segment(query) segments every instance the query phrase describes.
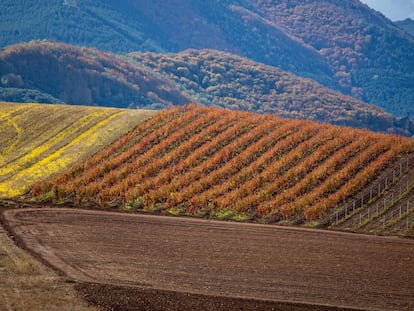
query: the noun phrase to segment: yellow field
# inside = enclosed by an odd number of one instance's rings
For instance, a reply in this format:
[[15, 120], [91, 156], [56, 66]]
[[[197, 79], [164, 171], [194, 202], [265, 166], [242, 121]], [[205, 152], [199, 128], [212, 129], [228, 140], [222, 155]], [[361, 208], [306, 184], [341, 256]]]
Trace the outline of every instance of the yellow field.
[[13, 197], [23, 194], [34, 183], [50, 175], [57, 173], [78, 161], [91, 155], [101, 148], [132, 129], [138, 124], [155, 113], [154, 111], [142, 110], [132, 110], [109, 108], [79, 106], [57, 105], [0, 103], [0, 197]]

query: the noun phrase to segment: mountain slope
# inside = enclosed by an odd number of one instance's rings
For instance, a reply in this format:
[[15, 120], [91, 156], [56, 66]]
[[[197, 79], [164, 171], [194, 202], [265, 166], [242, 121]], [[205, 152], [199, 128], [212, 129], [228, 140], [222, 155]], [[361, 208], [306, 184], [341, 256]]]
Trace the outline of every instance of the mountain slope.
[[414, 141], [406, 138], [320, 124], [308, 121], [281, 119], [274, 116], [191, 106], [186, 106], [162, 111], [111, 145], [65, 172], [34, 185], [31, 192], [33, 196], [47, 195], [55, 199], [82, 202], [91, 202], [100, 207], [123, 207], [127, 209], [163, 210], [175, 214], [186, 214], [216, 217], [222, 219], [230, 218], [242, 220], [256, 218], [270, 221], [316, 219], [325, 215], [344, 200], [358, 192], [384, 170], [408, 155], [414, 153]]
[[412, 36], [414, 37], [414, 20], [413, 20], [409, 18], [402, 21], [398, 21], [394, 22], [398, 27], [402, 29], [408, 33]]
[[176, 52], [190, 48], [209, 48], [223, 50], [247, 57], [294, 72], [300, 75], [314, 78], [330, 86], [334, 86], [329, 67], [324, 60], [317, 52], [288, 36], [276, 26], [262, 19], [251, 11], [237, 5], [237, 1], [198, 1], [182, 0], [164, 1], [158, 0], [152, 1], [106, 0], [102, 1], [86, 0], [82, 1], [72, 0], [59, 1], [53, 0], [38, 1], [34, 5], [28, 1], [18, 1], [4, 0], [0, 6], [4, 9], [0, 17], [0, 47], [36, 39], [44, 39], [92, 47], [107, 51], [120, 52], [145, 51], [166, 51]]
[[134, 110], [125, 110], [109, 108], [55, 105], [0, 103], [0, 197], [8, 197], [20, 195], [26, 191], [31, 184], [61, 171], [76, 162], [89, 156], [130, 130], [138, 124], [152, 115], [154, 111]]
[[366, 127], [377, 130], [392, 126], [393, 121], [382, 111], [374, 107], [326, 88], [309, 79], [303, 79], [274, 67], [268, 66], [226, 53], [209, 50], [191, 50], [176, 54], [130, 53], [134, 60], [154, 70], [171, 79], [197, 101], [207, 105], [213, 105], [231, 109], [275, 114], [286, 117], [312, 120], [359, 127]]
[[81, 48], [69, 45], [49, 42], [35, 43], [16, 45], [0, 51], [0, 67], [1, 87], [0, 91], [7, 94], [1, 97], [6, 101], [12, 92], [17, 90], [18, 99], [23, 96], [19, 93], [26, 89], [25, 97], [33, 102], [32, 94], [44, 94], [45, 99], [49, 96], [53, 102], [58, 101], [71, 104], [109, 106], [114, 107], [149, 107], [155, 103], [159, 103], [163, 107], [179, 104], [187, 103], [191, 100], [186, 97], [173, 85], [169, 81], [156, 76], [144, 68], [132, 67], [129, 62], [112, 54], [106, 53], [93, 49]]
[[135, 53], [125, 58], [91, 49], [74, 47], [69, 45], [45, 42], [12, 46], [0, 52], [0, 72], [2, 87], [0, 91], [0, 98], [8, 99], [10, 94], [16, 93], [18, 98], [39, 94], [52, 98], [51, 102], [59, 101], [72, 104], [83, 104], [122, 107], [163, 108], [194, 102], [234, 109], [272, 113], [289, 117], [309, 119], [337, 124], [368, 128], [378, 131], [394, 131], [409, 136], [414, 133], [413, 124], [408, 121], [400, 124], [389, 115], [377, 108], [328, 89], [309, 79], [303, 79], [274, 67], [268, 66], [226, 53], [208, 50], [198, 51], [193, 50], [175, 55]]
[[414, 39], [382, 15], [357, 0], [242, 0], [228, 1], [174, 0], [170, 1], [128, 0], [112, 1], [78, 0], [44, 0], [35, 2], [4, 0], [0, 5], [0, 46], [36, 39], [46, 39], [93, 47], [108, 51], [123, 52], [139, 51], [178, 52], [189, 48], [204, 49], [217, 49], [250, 58], [268, 65], [276, 66], [304, 77], [310, 77], [329, 87], [381, 107], [394, 116], [414, 116]]
[[399, 29], [389, 20], [379, 13], [372, 10], [357, 0], [309, 0], [305, 1], [295, 0], [248, 0], [265, 18], [278, 25], [288, 33], [299, 38], [319, 51], [334, 69], [336, 78], [339, 82], [343, 91], [367, 102], [372, 103], [384, 108], [388, 112], [401, 116], [414, 115], [414, 67], [414, 38]]

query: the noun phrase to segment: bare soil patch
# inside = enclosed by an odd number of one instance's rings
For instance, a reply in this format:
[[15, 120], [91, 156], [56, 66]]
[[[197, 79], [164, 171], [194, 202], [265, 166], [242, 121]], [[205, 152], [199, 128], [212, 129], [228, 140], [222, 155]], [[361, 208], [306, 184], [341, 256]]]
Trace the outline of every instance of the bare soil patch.
[[[209, 304], [219, 299], [220, 303], [231, 303], [232, 299], [247, 301], [273, 304], [274, 311], [279, 303], [299, 307], [305, 304], [318, 310], [329, 309], [336, 307], [375, 310], [405, 310], [414, 309], [414, 241], [401, 239], [252, 224], [228, 223], [184, 218], [162, 217], [81, 210], [48, 208], [50, 209], [25, 209], [5, 210], [4, 215], [11, 229], [27, 248], [72, 278], [89, 283], [78, 288], [89, 301], [113, 310], [128, 310], [127, 306], [136, 306], [141, 297], [151, 297], [153, 304], [142, 310], [169, 310], [168, 305], [172, 301], [191, 306], [191, 300], [199, 301], [206, 299], [203, 310], [224, 310]], [[136, 301], [120, 303], [122, 307], [116, 306], [123, 299]], [[154, 307], [160, 302], [159, 308]]]

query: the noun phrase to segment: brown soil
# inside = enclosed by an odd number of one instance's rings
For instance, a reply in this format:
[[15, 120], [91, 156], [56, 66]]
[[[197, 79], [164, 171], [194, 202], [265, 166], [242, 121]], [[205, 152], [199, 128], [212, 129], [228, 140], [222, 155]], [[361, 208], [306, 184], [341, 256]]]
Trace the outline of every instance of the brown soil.
[[49, 208], [45, 209], [19, 209], [3, 211], [9, 227], [27, 248], [69, 276], [85, 283], [78, 285], [78, 289], [87, 300], [110, 310], [249, 310], [253, 309], [276, 310], [334, 310], [338, 307], [374, 310], [414, 310], [414, 241], [401, 239], [251, 224], [228, 223], [190, 219], [114, 213], [93, 211]]

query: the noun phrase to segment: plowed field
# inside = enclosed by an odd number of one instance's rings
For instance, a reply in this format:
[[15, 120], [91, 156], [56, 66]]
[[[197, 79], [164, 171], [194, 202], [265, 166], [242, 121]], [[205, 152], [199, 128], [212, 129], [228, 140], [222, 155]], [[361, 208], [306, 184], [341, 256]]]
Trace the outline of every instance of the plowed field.
[[[400, 239], [250, 224], [230, 223], [178, 218], [66, 209], [8, 209], [4, 214], [9, 227], [27, 248], [69, 276], [81, 281], [120, 286], [129, 286], [131, 293], [139, 289], [151, 292], [188, 293], [188, 299], [201, 296], [251, 299], [272, 302], [278, 301], [374, 310], [414, 310], [414, 241]], [[129, 296], [116, 295], [113, 299], [124, 297]], [[130, 294], [131, 300], [137, 297]], [[182, 294], [180, 299], [187, 299]]]

